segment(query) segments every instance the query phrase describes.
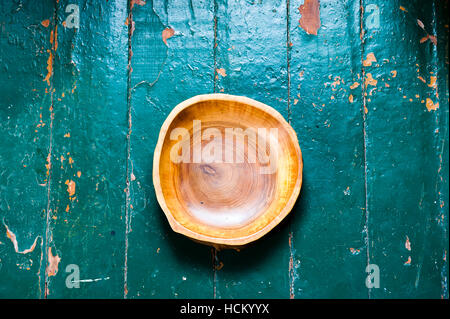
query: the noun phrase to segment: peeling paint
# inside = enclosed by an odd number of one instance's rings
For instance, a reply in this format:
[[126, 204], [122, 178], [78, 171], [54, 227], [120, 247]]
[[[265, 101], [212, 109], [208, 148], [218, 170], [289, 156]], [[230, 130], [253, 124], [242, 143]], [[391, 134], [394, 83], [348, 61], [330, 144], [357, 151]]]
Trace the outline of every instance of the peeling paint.
[[407, 250], [411, 251], [411, 244], [408, 236], [406, 236], [405, 247]]
[[49, 53], [49, 56], [47, 60], [47, 74], [43, 80], [44, 81], [46, 81], [48, 86], [50, 86], [50, 79], [53, 73], [53, 55], [50, 49], [46, 51]]
[[140, 6], [144, 6], [146, 3], [146, 1], [138, 0], [130, 0], [130, 9], [133, 9], [134, 5], [136, 4]]
[[360, 84], [359, 82], [355, 82], [350, 86], [350, 90], [351, 88], [352, 90], [358, 87]]
[[67, 187], [67, 192], [68, 192], [70, 197], [72, 197], [75, 193], [76, 183], [74, 181], [70, 180], [66, 180], [65, 184], [69, 187]]
[[368, 85], [375, 86], [376, 86], [378, 81], [377, 80], [373, 78], [371, 73], [367, 73], [366, 75], [365, 84], [366, 88]]
[[365, 60], [363, 62], [363, 66], [371, 66], [373, 62], [377, 62], [377, 61], [375, 57], [374, 53], [368, 53]]
[[59, 263], [61, 260], [61, 258], [57, 255], [54, 256], [52, 252], [52, 250], [49, 246], [48, 251], [48, 264], [46, 269], [46, 273], [48, 277], [54, 276], [56, 275], [58, 271], [58, 267]]
[[436, 84], [437, 78], [436, 76], [431, 76], [430, 79], [430, 84], [429, 82], [428, 86], [433, 88], [437, 88], [437, 82]]
[[7, 225], [3, 222], [4, 225], [6, 229], [6, 234], [8, 239], [9, 238], [13, 244], [14, 249], [16, 253], [23, 254], [27, 254], [31, 252], [35, 249], [37, 241], [37, 238], [38, 240], [39, 236], [36, 237], [33, 243], [29, 248], [22, 251], [19, 251], [17, 239], [15, 234], [11, 231]]
[[219, 68], [217, 69], [216, 70], [217, 74], [219, 74], [223, 77], [226, 77], [227, 76], [226, 71], [224, 68]]
[[167, 43], [167, 39], [171, 38], [175, 33], [174, 29], [167, 27], [162, 32], [162, 39], [166, 46], [168, 45]]
[[434, 111], [438, 109], [439, 107], [439, 102], [434, 103], [430, 98], [427, 98], [426, 101], [426, 106], [428, 111]]
[[49, 26], [50, 22], [50, 20], [48, 19], [41, 21], [41, 25], [45, 27], [46, 28]]

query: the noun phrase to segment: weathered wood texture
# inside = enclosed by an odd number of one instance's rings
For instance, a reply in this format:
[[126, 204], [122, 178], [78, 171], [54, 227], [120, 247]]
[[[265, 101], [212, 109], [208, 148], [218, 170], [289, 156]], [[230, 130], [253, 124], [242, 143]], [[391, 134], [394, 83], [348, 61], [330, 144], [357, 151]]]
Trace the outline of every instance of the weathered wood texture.
[[[341, 1], [321, 0], [318, 7], [315, 0], [210, 0], [164, 0], [50, 1], [1, 1], [0, 110], [0, 298], [346, 298], [448, 298], [448, 178], [449, 174], [448, 139], [448, 32], [447, 1]], [[216, 251], [172, 232], [156, 200], [152, 182], [152, 159], [160, 128], [170, 111], [180, 102], [195, 95], [214, 92], [248, 96], [276, 108], [297, 131], [304, 162], [302, 191], [293, 212], [269, 234], [241, 251]], [[366, 288], [366, 265], [377, 264], [380, 270], [380, 288]], [[67, 5], [76, 3], [80, 11], [80, 28], [67, 27]], [[80, 288], [67, 288], [68, 265], [78, 265], [80, 272]]]

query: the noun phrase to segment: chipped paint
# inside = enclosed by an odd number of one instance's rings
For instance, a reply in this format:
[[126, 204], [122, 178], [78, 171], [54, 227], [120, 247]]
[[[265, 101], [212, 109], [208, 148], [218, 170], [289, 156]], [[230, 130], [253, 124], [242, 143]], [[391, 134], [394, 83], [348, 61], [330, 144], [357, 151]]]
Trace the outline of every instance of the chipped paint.
[[438, 109], [439, 107], [439, 102], [434, 103], [430, 98], [427, 98], [426, 101], [426, 107], [428, 111], [434, 111]]
[[44, 81], [46, 81], [48, 86], [50, 86], [50, 79], [53, 74], [53, 55], [50, 49], [46, 51], [49, 53], [49, 56], [47, 60], [47, 74], [43, 80]]
[[219, 74], [223, 77], [226, 77], [227, 76], [226, 72], [224, 68], [219, 68], [217, 69], [216, 70], [217, 74]]
[[408, 236], [406, 236], [405, 247], [407, 250], [411, 251], [411, 244]]
[[7, 225], [3, 222], [4, 225], [6, 229], [6, 234], [7, 236], [13, 244], [14, 249], [16, 253], [23, 254], [27, 254], [31, 252], [35, 249], [37, 241], [39, 237], [39, 236], [36, 237], [33, 243], [29, 248], [22, 251], [19, 250], [18, 245], [17, 239], [15, 234], [11, 231]]
[[73, 180], [66, 180], [65, 184], [67, 185], [67, 192], [68, 192], [70, 197], [74, 196], [75, 192], [76, 184]]
[[378, 62], [377, 61], [375, 57], [374, 53], [368, 53], [365, 60], [363, 62], [363, 66], [372, 66], [373, 61], [374, 62]]
[[52, 252], [52, 250], [49, 246], [48, 251], [48, 262], [46, 270], [46, 273], [48, 277], [55, 276], [58, 272], [58, 266], [61, 260], [61, 258], [57, 255], [54, 256]]
[[407, 261], [404, 262], [405, 267], [406, 266], [410, 266], [411, 264], [411, 262], [412, 260], [410, 255], [407, 260]]
[[[5, 58], [4, 84], [11, 80], [25, 95], [11, 103], [5, 98], [1, 109], [15, 108], [4, 125], [7, 145], [15, 145], [13, 134], [21, 139], [11, 152], [2, 153], [0, 157], [18, 165], [8, 167], [3, 176], [6, 187], [1, 202], [12, 226], [37, 221], [26, 234], [45, 233], [38, 216], [50, 215], [49, 241], [43, 249], [41, 281], [46, 266], [48, 246], [57, 241], [68, 262], [80, 253], [66, 249], [81, 238], [86, 239], [86, 252], [105, 242], [121, 244], [114, 254], [98, 254], [96, 260], [80, 259], [81, 267], [107, 263], [111, 278], [123, 279], [124, 210], [116, 210], [124, 201], [125, 178], [134, 181], [133, 160], [139, 181], [129, 184], [129, 219], [127, 231], [131, 231], [131, 217], [138, 215], [130, 238], [129, 273], [123, 286], [112, 280], [105, 282], [110, 289], [59, 289], [65, 271], [48, 283], [53, 297], [121, 297], [125, 291], [131, 297], [188, 297], [186, 291], [198, 297], [238, 297], [283, 297], [312, 298], [316, 296], [368, 298], [362, 267], [368, 261], [380, 263], [385, 289], [372, 289], [369, 298], [435, 296], [437, 291], [448, 299], [446, 284], [448, 270], [444, 271], [440, 282], [435, 270], [447, 269], [440, 245], [447, 243], [433, 225], [448, 229], [445, 209], [436, 212], [434, 207], [448, 207], [445, 191], [434, 198], [431, 185], [435, 176], [434, 149], [449, 134], [444, 118], [448, 109], [448, 91], [443, 74], [447, 66], [439, 65], [433, 70], [441, 98], [437, 96], [429, 74], [433, 61], [446, 61], [443, 53], [447, 40], [438, 17], [430, 16], [428, 8], [403, 1], [412, 11], [407, 15], [391, 4], [375, 1], [382, 14], [382, 23], [376, 31], [365, 25], [367, 3], [335, 2], [321, 2], [320, 17], [324, 23], [319, 37], [308, 36], [298, 25], [298, 7], [304, 0], [274, 6], [267, 1], [221, 2], [210, 3], [189, 1], [182, 11], [175, 2], [154, 2], [133, 1], [136, 30], [129, 53], [135, 72], [126, 72], [127, 27], [122, 25], [131, 8], [115, 8], [119, 2], [105, 1], [83, 7], [84, 23], [101, 13], [102, 19], [77, 30], [60, 31], [58, 54], [53, 51], [55, 84], [50, 76], [44, 83], [49, 30], [39, 22], [50, 15], [49, 26], [65, 17], [63, 2], [53, 12], [39, 9], [36, 15], [20, 24], [4, 24], [5, 34], [13, 35], [4, 46], [13, 53], [29, 57], [30, 63], [17, 68]], [[292, 234], [298, 253], [290, 252], [294, 262], [305, 250], [314, 252], [288, 280], [273, 282], [277, 278], [286, 277], [288, 248], [285, 242], [265, 241], [239, 253], [220, 252], [228, 267], [211, 281], [201, 270], [214, 271], [200, 251], [196, 269], [183, 269], [174, 251], [201, 250], [202, 246], [175, 239], [161, 231], [159, 223], [148, 223], [159, 207], [144, 195], [152, 193], [151, 179], [146, 171], [152, 149], [145, 147], [134, 147], [125, 159], [125, 145], [113, 144], [115, 161], [108, 161], [103, 151], [109, 140], [120, 140], [127, 128], [123, 121], [127, 111], [132, 114], [135, 127], [130, 145], [152, 144], [165, 117], [178, 102], [195, 94], [207, 92], [214, 89], [218, 92], [238, 92], [276, 107], [299, 134], [309, 178], [305, 179], [301, 207], [308, 207], [314, 219], [293, 219]], [[382, 193], [384, 197], [396, 196], [389, 204], [389, 212], [400, 217], [386, 221], [386, 215], [373, 214], [364, 227], [372, 227], [369, 234], [378, 234], [365, 246], [365, 237], [354, 236], [362, 227], [360, 209], [369, 207], [375, 211], [385, 211], [383, 198], [378, 196], [383, 183], [391, 187], [408, 186], [412, 192]], [[414, 289], [415, 266], [398, 273], [397, 258], [401, 267], [409, 254], [404, 235], [429, 216], [431, 233], [426, 237], [419, 233], [412, 238], [418, 265], [425, 265], [419, 289]], [[329, 262], [354, 267], [337, 282], [307, 275], [318, 273], [326, 274]], [[141, 81], [153, 82], [144, 72], [161, 69], [158, 58], [164, 50], [169, 52], [158, 87], [134, 87]], [[55, 93], [54, 104], [55, 114], [54, 153], [49, 151], [50, 116], [47, 109], [51, 99], [43, 93]], [[82, 205], [67, 201], [65, 179], [74, 179], [87, 193], [76, 191]], [[318, 234], [314, 243], [304, 240], [314, 228], [310, 226], [323, 218], [323, 210], [328, 211], [326, 220], [327, 236]], [[380, 61], [371, 64], [372, 77], [381, 81], [378, 88], [367, 83], [363, 68], [369, 51]], [[31, 185], [30, 204], [11, 202], [18, 185]], [[442, 170], [436, 177], [446, 187], [448, 147], [445, 143], [439, 156]], [[420, 217], [410, 213], [416, 211], [421, 180], [414, 175], [417, 170], [426, 178]], [[59, 170], [58, 158], [69, 150], [78, 159], [72, 170], [65, 155], [64, 170]], [[168, 26], [175, 27], [178, 37], [163, 42], [161, 32]], [[9, 22], [22, 18], [27, 5], [25, 1], [20, 10], [5, 13]], [[240, 262], [255, 268], [251, 276], [239, 276], [236, 268]], [[10, 284], [17, 280], [1, 280], [7, 292], [17, 296], [24, 291]], [[40, 196], [35, 179], [41, 184], [47, 176], [50, 197]], [[427, 97], [441, 106], [429, 114], [421, 104]], [[431, 38], [415, 25], [416, 13], [435, 36]], [[37, 276], [22, 276], [22, 287], [36, 287]], [[335, 177], [330, 185], [315, 186], [313, 181], [326, 175]], [[267, 244], [281, 249], [279, 254], [266, 254], [262, 263], [257, 257], [267, 251]], [[129, 106], [122, 94], [129, 78], [131, 87]], [[11, 240], [5, 237], [1, 246], [14, 255]], [[349, 280], [361, 283], [353, 289], [338, 289]], [[341, 217], [350, 218], [346, 229], [339, 229], [343, 223], [331, 223]], [[15, 273], [8, 268], [8, 258], [2, 258], [2, 273]], [[92, 143], [94, 153], [82, 154], [86, 142]], [[341, 76], [342, 81], [326, 80], [329, 73]], [[216, 70], [220, 66], [230, 74], [224, 79]], [[35, 288], [30, 288], [29, 295], [46, 297]], [[361, 110], [373, 112], [363, 124]], [[141, 268], [149, 259], [155, 266], [150, 270]], [[35, 264], [30, 271], [35, 273], [37, 249], [30, 256]], [[101, 109], [111, 109], [110, 102], [118, 106], [105, 116]], [[424, 238], [432, 240], [423, 252], [421, 246]], [[107, 218], [100, 228], [95, 215]], [[410, 150], [418, 156], [403, 162]], [[336, 249], [325, 249], [330, 242], [339, 243]], [[61, 102], [62, 92], [70, 92], [74, 93]], [[53, 178], [49, 179], [50, 157], [53, 164]], [[328, 210], [330, 203], [338, 203], [339, 209]], [[430, 45], [436, 37], [440, 42], [439, 48]], [[167, 95], [164, 86], [173, 88], [175, 93]], [[155, 58], [143, 60], [138, 51]], [[44, 121], [36, 123], [39, 113], [44, 113]], [[109, 232], [115, 230], [115, 241], [110, 241]], [[93, 210], [92, 214], [82, 214], [84, 207]], [[400, 76], [390, 74], [392, 68], [397, 68]], [[19, 71], [32, 71], [22, 79]], [[31, 84], [36, 96], [27, 95]], [[48, 199], [50, 210], [41, 212]], [[97, 152], [102, 155], [99, 161], [92, 161]], [[180, 289], [181, 275], [188, 279]], [[286, 16], [293, 19], [292, 25], [282, 19]], [[328, 82], [329, 92], [323, 89], [322, 82]], [[256, 67], [262, 63], [265, 69], [259, 73]], [[136, 265], [143, 274], [136, 277]], [[291, 270], [298, 265], [289, 261]], [[292, 214], [297, 215], [299, 208], [294, 208]], [[127, 159], [130, 168], [124, 172]], [[333, 122], [333, 131], [326, 130]], [[148, 241], [148, 232], [155, 235]], [[162, 267], [171, 262], [173, 267]], [[338, 228], [339, 236], [333, 237]]]
[[144, 6], [146, 3], [146, 1], [140, 0], [130, 0], [130, 9], [133, 9], [134, 5], [136, 4], [140, 6]]
[[359, 82], [355, 82], [350, 86], [350, 90], [351, 88], [352, 90], [358, 87], [360, 84]]
[[50, 22], [50, 20], [48, 19], [41, 21], [41, 25], [45, 27], [46, 28], [49, 26]]
[[366, 88], [368, 85], [375, 86], [376, 86], [378, 81], [377, 80], [373, 78], [371, 73], [368, 73], [366, 74], [365, 83]]
[[167, 27], [162, 32], [162, 39], [166, 46], [168, 45], [167, 43], [167, 39], [171, 38], [175, 33], [175, 30], [171, 28]]
[[430, 79], [430, 84], [429, 82], [428, 86], [433, 88], [437, 88], [437, 77], [435, 76], [431, 76]]

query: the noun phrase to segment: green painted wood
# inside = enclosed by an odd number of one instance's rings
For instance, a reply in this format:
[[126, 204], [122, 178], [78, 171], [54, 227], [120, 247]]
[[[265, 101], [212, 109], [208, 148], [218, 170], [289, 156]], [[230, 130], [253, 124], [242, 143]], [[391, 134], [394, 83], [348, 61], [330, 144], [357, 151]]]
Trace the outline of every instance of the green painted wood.
[[[41, 21], [51, 18], [55, 11], [52, 1], [18, 3], [3, 1], [0, 4], [0, 24], [1, 28], [0, 53], [1, 70], [0, 75], [0, 131], [1, 135], [0, 154], [0, 230], [0, 298], [38, 298], [43, 296], [43, 285], [44, 279], [42, 251], [43, 239], [45, 238], [48, 179], [46, 165], [49, 142], [49, 108], [51, 104], [51, 97], [47, 91], [51, 86], [50, 82], [43, 81], [47, 74], [47, 65], [50, 33], [50, 29], [41, 25]], [[13, 234], [17, 243], [17, 253], [12, 240], [7, 235], [6, 225]], [[32, 248], [36, 242], [34, 250], [28, 253], [20, 253]]]
[[[52, 254], [61, 257], [58, 273], [54, 276], [47, 275], [47, 298], [122, 298], [123, 288], [125, 245], [125, 215], [127, 104], [127, 55], [128, 30], [124, 23], [127, 16], [127, 5], [122, 1], [113, 1], [98, 3], [91, 1], [61, 1], [57, 5], [58, 27], [58, 46], [55, 52], [53, 108], [51, 192], [48, 229], [49, 235], [46, 251], [52, 248]], [[79, 288], [67, 288], [65, 282], [68, 275], [65, 268], [72, 263], [79, 267], [80, 280], [102, 279], [94, 282], [82, 282]], [[64, 27], [63, 23], [68, 15], [64, 10], [69, 3], [78, 5], [80, 9], [80, 29]], [[72, 182], [75, 188], [71, 195], [69, 186]]]
[[[403, 10], [398, 6], [387, 6], [383, 1], [367, 1], [380, 7], [380, 29], [367, 30], [365, 37], [364, 54], [373, 53], [378, 61], [365, 68], [366, 77], [370, 73], [378, 82], [376, 86], [368, 85], [366, 103], [368, 111], [365, 124], [367, 155], [367, 198], [369, 218], [369, 242], [370, 262], [380, 266], [381, 289], [370, 289], [374, 298], [438, 298], [448, 296], [447, 286], [444, 277], [448, 271], [447, 251], [448, 245], [448, 205], [443, 196], [448, 196], [448, 185], [445, 191], [443, 177], [445, 138], [448, 144], [448, 85], [447, 79], [448, 71], [448, 57], [441, 46], [445, 46], [448, 29], [444, 30], [444, 17], [436, 11], [437, 1], [424, 2], [418, 1], [402, 2]], [[431, 34], [437, 34], [437, 47], [430, 41], [420, 44], [420, 39], [427, 34], [418, 24], [417, 19], [423, 22], [425, 29]], [[440, 105], [437, 110], [428, 111], [426, 105], [427, 98]], [[429, 86], [432, 76], [438, 76], [439, 87]], [[447, 158], [447, 177], [448, 181], [448, 162]]]
[[[216, 38], [215, 91], [250, 97], [273, 107], [288, 119], [287, 55], [286, 48], [287, 30], [285, 1], [268, 2], [264, 1], [216, 1]], [[216, 263], [216, 298], [289, 298], [289, 274], [288, 270], [290, 251], [288, 229], [288, 224], [284, 222], [259, 241], [240, 251], [227, 250], [218, 252]]]
[[[135, 4], [132, 11], [132, 18], [135, 24], [135, 29], [131, 37], [132, 59], [131, 57], [130, 118], [131, 132], [130, 136], [129, 173], [130, 188], [128, 250], [127, 280], [128, 298], [213, 298], [213, 267], [211, 249], [206, 246], [200, 245], [172, 231], [156, 199], [152, 181], [153, 153], [162, 124], [169, 113], [179, 102], [198, 94], [211, 93], [213, 89], [213, 12], [211, 3], [203, 1], [178, 1], [148, 1], [143, 7]], [[175, 35], [167, 40], [167, 47], [162, 38], [162, 32], [167, 26], [175, 30]]]
[[[361, 56], [359, 3], [352, 1], [320, 1], [321, 26], [317, 36], [308, 34], [299, 27], [299, 3], [291, 0], [290, 13], [290, 74], [291, 82], [290, 97], [292, 124], [298, 135], [304, 162], [304, 177], [300, 197], [292, 214], [292, 256], [291, 277], [293, 282], [292, 293], [295, 298], [368, 298], [365, 283], [366, 252], [365, 245], [365, 199], [363, 113], [361, 94], [361, 86], [351, 89], [354, 82], [361, 82]], [[353, 95], [353, 104], [349, 100], [349, 95]]]

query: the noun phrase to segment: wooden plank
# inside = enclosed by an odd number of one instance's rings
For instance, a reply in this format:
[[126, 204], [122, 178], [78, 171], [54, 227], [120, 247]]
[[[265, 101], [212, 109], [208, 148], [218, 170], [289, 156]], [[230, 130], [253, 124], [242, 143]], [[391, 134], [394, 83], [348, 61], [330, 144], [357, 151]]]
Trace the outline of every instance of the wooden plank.
[[[291, 271], [291, 296], [297, 298], [368, 298], [365, 282], [366, 253], [365, 244], [365, 198], [363, 121], [361, 87], [353, 84], [361, 82], [360, 35], [360, 18], [359, 3], [352, 1], [320, 1], [320, 15], [321, 25], [316, 35], [308, 34], [299, 25], [300, 18], [309, 19], [306, 7], [304, 17], [300, 15], [298, 1], [290, 1], [290, 84], [290, 99], [292, 118], [291, 122], [298, 135], [304, 161], [303, 184], [299, 200], [293, 212]], [[316, 1], [304, 1], [312, 5]]]
[[[365, 67], [366, 78], [373, 77], [366, 88], [366, 122], [367, 170], [370, 253], [370, 263], [377, 264], [380, 269], [380, 289], [371, 289], [373, 298], [448, 298], [447, 282], [448, 264], [447, 254], [448, 244], [448, 74], [448, 58], [443, 47], [448, 43], [448, 31], [444, 27], [444, 12], [437, 12], [437, 2], [405, 1], [394, 7], [382, 1], [366, 1], [365, 5], [374, 4], [380, 9], [380, 27], [371, 29], [366, 27], [364, 55], [373, 54], [377, 61]], [[437, 48], [430, 39], [421, 44], [421, 39], [428, 34], [437, 37]], [[442, 170], [447, 162], [447, 170]]]
[[[156, 199], [152, 182], [153, 153], [162, 124], [169, 113], [179, 102], [198, 94], [211, 93], [213, 89], [213, 8], [210, 2], [181, 0], [163, 2], [148, 2], [144, 5], [134, 4], [132, 11], [132, 18], [135, 28], [131, 36], [131, 50], [130, 123], [129, 175], [130, 189], [128, 213], [129, 224], [127, 273], [126, 284], [129, 298], [211, 298], [213, 294], [213, 268], [210, 248], [196, 243], [172, 231]], [[173, 36], [166, 39], [167, 45], [163, 41], [162, 35], [164, 28], [171, 28], [175, 32]]]
[[[126, 159], [127, 69], [128, 57], [127, 53], [128, 31], [126, 26], [127, 8], [125, 1], [94, 2], [85, 0], [61, 1], [57, 2], [58, 25], [55, 51], [53, 109], [51, 192], [49, 216], [48, 242], [46, 248], [49, 268], [57, 255], [60, 260], [57, 273], [53, 276], [51, 272], [47, 272], [47, 298], [119, 298], [123, 297], [125, 218]], [[70, 28], [67, 19], [66, 7], [70, 4], [79, 6], [80, 15], [79, 28]], [[66, 283], [67, 276], [75, 274], [73, 269], [66, 273], [66, 267], [73, 264], [78, 267], [80, 280], [79, 288], [67, 288]]]
[[49, 142], [49, 110], [51, 103], [51, 80], [45, 81], [49, 58], [51, 23], [55, 10], [52, 1], [18, 3], [3, 1], [0, 4], [0, 25], [1, 29], [0, 56], [0, 64], [2, 68], [0, 75], [1, 90], [0, 109], [0, 130], [2, 138], [0, 142], [0, 218], [2, 223], [0, 227], [0, 298], [43, 298], [43, 285], [44, 279], [42, 249], [46, 226], [47, 188], [48, 175], [46, 167]]
[[[281, 0], [272, 2], [262, 1], [216, 1], [216, 43], [215, 76], [216, 80], [215, 91], [249, 97], [274, 107], [288, 120], [287, 51], [286, 45], [287, 33], [286, 2]], [[215, 298], [289, 298], [289, 255], [288, 222], [282, 222], [266, 236], [241, 251], [221, 251], [217, 253], [215, 282], [216, 281]]]
[[[448, 32], [447, 1], [404, 1], [394, 4], [377, 0], [347, 1], [322, 0], [319, 5], [321, 26], [314, 16], [316, 0], [293, 1], [181, 0], [155, 1], [111, 0], [100, 3], [84, 0], [0, 3], [1, 51], [0, 152], [0, 298], [428, 298], [448, 298], [448, 125]], [[156, 200], [152, 183], [152, 156], [162, 122], [176, 104], [194, 95], [213, 91], [248, 96], [276, 108], [292, 124], [298, 135], [304, 162], [303, 188], [292, 214], [269, 234], [241, 251], [215, 251], [172, 232]], [[365, 288], [366, 264], [377, 264], [381, 272], [380, 288]], [[82, 18], [78, 30], [65, 26], [67, 4], [77, 4]], [[76, 264], [80, 271], [80, 288], [68, 289], [66, 266]]]

